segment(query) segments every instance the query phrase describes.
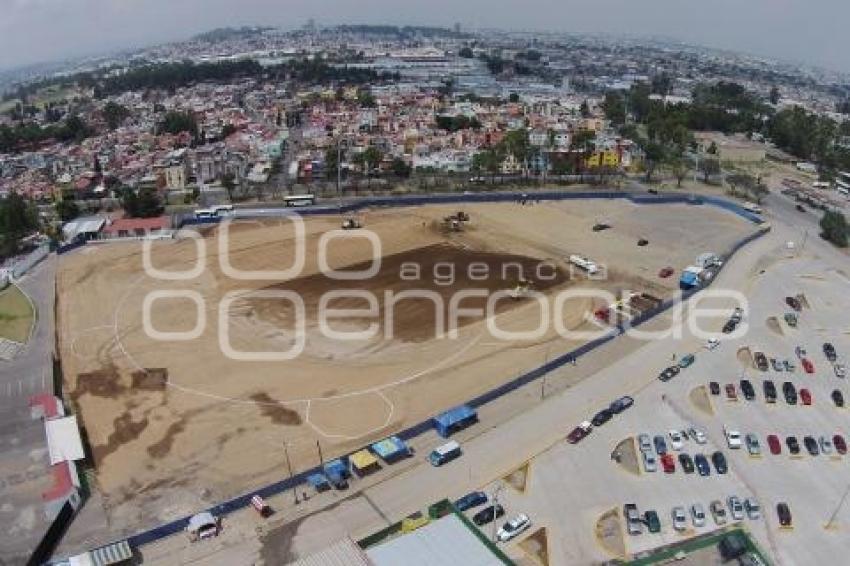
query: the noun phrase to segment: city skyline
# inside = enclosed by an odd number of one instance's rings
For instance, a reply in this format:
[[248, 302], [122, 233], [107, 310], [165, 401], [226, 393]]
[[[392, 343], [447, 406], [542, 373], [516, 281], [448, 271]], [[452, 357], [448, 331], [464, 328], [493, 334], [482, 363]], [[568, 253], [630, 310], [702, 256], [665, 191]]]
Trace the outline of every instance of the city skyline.
[[[591, 10], [574, 0], [554, 4], [546, 0], [531, 0], [520, 7], [511, 0], [488, 1], [486, 10], [475, 1], [459, 5], [441, 0], [423, 6], [418, 4], [400, 9], [397, 2], [373, 0], [355, 6], [338, 0], [305, 1], [295, 0], [283, 7], [268, 0], [249, 0], [236, 4], [222, 0], [193, 0], [167, 5], [159, 0], [119, 2], [112, 0], [13, 0], [0, 27], [0, 68], [9, 69], [72, 58], [100, 55], [119, 50], [188, 39], [194, 34], [218, 27], [262, 24], [293, 29], [312, 19], [322, 25], [361, 23], [450, 26], [457, 22], [466, 28], [488, 28], [573, 33], [627, 34], [634, 36], [656, 36], [710, 48], [718, 48], [850, 73], [850, 61], [843, 59], [841, 22], [850, 17], [850, 5], [836, 0], [819, 0], [820, 10], [798, 0], [755, 0], [743, 8], [733, 0], [719, 0], [708, 5], [692, 5], [686, 10], [671, 10], [671, 0], [648, 0], [638, 6], [618, 0], [599, 0]], [[816, 25], [800, 26], [801, 21], [812, 21]], [[51, 41], [32, 41], [38, 35]]]

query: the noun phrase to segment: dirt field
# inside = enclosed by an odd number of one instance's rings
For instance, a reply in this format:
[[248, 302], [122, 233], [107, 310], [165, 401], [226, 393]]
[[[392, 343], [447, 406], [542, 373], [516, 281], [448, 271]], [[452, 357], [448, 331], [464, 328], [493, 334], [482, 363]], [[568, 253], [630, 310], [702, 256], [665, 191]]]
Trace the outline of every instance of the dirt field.
[[[285, 477], [284, 442], [297, 470], [317, 464], [316, 441], [321, 443], [325, 458], [347, 452], [494, 387], [580, 343], [559, 337], [551, 323], [538, 337], [508, 341], [492, 334], [481, 312], [487, 298], [472, 294], [462, 299], [454, 336], [448, 304], [459, 291], [513, 292], [522, 281], [552, 305], [555, 294], [568, 289], [601, 288], [617, 293], [631, 289], [664, 298], [677, 287], [677, 275], [663, 281], [655, 275], [664, 265], [682, 269], [703, 251], [721, 252], [755, 228], [737, 216], [705, 206], [640, 206], [625, 202], [583, 201], [533, 205], [486, 204], [463, 207], [472, 217], [462, 232], [449, 232], [439, 220], [458, 208], [434, 207], [371, 211], [360, 216], [380, 240], [382, 260], [376, 274], [362, 281], [334, 281], [319, 271], [317, 252], [321, 235], [338, 227], [339, 218], [306, 219], [304, 266], [296, 276], [241, 280], [224, 274], [222, 263], [243, 270], [285, 270], [297, 259], [295, 231], [289, 221], [242, 222], [231, 225], [224, 255], [222, 228], [208, 229], [199, 243], [190, 238], [152, 243], [152, 265], [163, 271], [190, 270], [196, 263], [198, 245], [206, 247], [201, 274], [186, 281], [163, 280], [144, 273], [142, 243], [91, 245], [62, 258], [59, 275], [60, 344], [67, 391], [81, 414], [97, 465], [97, 483], [115, 524], [148, 524], [152, 513], [162, 520], [195, 509], [198, 498], [218, 500]], [[372, 265], [371, 247], [359, 232], [349, 232], [327, 244], [328, 264], [349, 274]], [[504, 298], [495, 304], [495, 324], [505, 332], [537, 328], [542, 307], [533, 298]], [[337, 332], [370, 331], [370, 335], [354, 341], [330, 337], [319, 330], [319, 301], [330, 290], [360, 291], [363, 295], [330, 299], [329, 308], [358, 310], [353, 316], [328, 324]], [[160, 299], [150, 303], [150, 324], [159, 332], [191, 332], [201, 311], [207, 321], [196, 337], [184, 340], [150, 338], [144, 330], [143, 317], [146, 294], [170, 290], [194, 291], [202, 304], [198, 309], [189, 297]], [[587, 315], [602, 304], [595, 299], [570, 299], [552, 317], [570, 329], [597, 329]], [[571, 272], [564, 259], [576, 252], [608, 265], [608, 279], [597, 283]], [[283, 352], [303, 341], [303, 353], [290, 360], [245, 361], [222, 354], [222, 341], [245, 358], [252, 352]], [[303, 314], [287, 299], [249, 296], [254, 291], [297, 294], [303, 302]], [[599, 220], [613, 226], [596, 233], [590, 227]], [[649, 239], [649, 246], [637, 247], [638, 238]]]

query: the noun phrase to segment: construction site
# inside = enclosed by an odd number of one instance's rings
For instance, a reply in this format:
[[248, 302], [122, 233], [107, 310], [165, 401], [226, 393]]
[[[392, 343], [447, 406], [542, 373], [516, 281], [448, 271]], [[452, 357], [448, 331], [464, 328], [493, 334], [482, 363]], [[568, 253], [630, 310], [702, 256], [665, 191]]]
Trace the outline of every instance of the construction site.
[[[174, 240], [89, 245], [62, 257], [57, 277], [59, 346], [66, 392], [85, 432], [94, 462], [94, 485], [115, 530], [137, 529], [196, 511], [202, 501], [219, 501], [281, 479], [288, 468], [297, 471], [352, 451], [500, 385], [535, 366], [582, 343], [558, 329], [596, 331], [652, 308], [678, 291], [678, 273], [706, 250], [722, 254], [757, 227], [727, 210], [684, 204], [641, 205], [623, 200], [574, 200], [564, 202], [445, 205], [365, 210], [344, 219], [337, 215], [304, 217], [303, 232], [288, 217], [237, 221], [221, 225], [184, 228]], [[607, 290], [617, 303], [583, 292], [559, 302], [555, 298], [566, 290]], [[594, 272], [569, 260], [575, 254], [594, 264]]]

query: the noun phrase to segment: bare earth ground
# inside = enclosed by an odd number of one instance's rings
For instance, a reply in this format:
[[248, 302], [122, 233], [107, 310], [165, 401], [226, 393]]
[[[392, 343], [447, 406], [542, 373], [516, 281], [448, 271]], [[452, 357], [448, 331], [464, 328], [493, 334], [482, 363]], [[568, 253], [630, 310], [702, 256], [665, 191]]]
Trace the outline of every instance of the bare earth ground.
[[[512, 290], [521, 279], [551, 300], [559, 290], [591, 287], [581, 274], [571, 275], [563, 258], [576, 252], [608, 264], [609, 280], [591, 285], [614, 292], [634, 289], [662, 298], [676, 289], [677, 277], [661, 280], [655, 275], [664, 265], [682, 269], [703, 251], [723, 252], [755, 228], [735, 215], [700, 205], [640, 206], [624, 202], [583, 201], [522, 206], [515, 204], [486, 204], [463, 207], [473, 219], [462, 233], [443, 231], [439, 219], [458, 208], [434, 207], [371, 211], [364, 215], [367, 228], [379, 236], [383, 260], [377, 274], [366, 281], [332, 282], [318, 270], [317, 251], [320, 236], [338, 227], [337, 217], [306, 219], [306, 254], [301, 274], [290, 279], [240, 280], [224, 275], [220, 259], [221, 228], [208, 230], [201, 241], [207, 251], [201, 275], [185, 281], [162, 280], [145, 274], [141, 243], [89, 246], [62, 259], [58, 277], [60, 346], [67, 390], [85, 427], [97, 466], [97, 484], [114, 529], [133, 524], [135, 529], [194, 511], [200, 501], [221, 500], [286, 476], [285, 443], [295, 471], [318, 464], [317, 441], [325, 459], [345, 453], [481, 393], [579, 344], [549, 331], [533, 340], [502, 340], [492, 336], [480, 314], [466, 312], [458, 321], [457, 337], [435, 338], [445, 308], [436, 308], [433, 301], [447, 300], [461, 289]], [[294, 264], [294, 230], [288, 220], [233, 224], [230, 229], [228, 261], [241, 270], [282, 270]], [[155, 290], [192, 290], [201, 297], [206, 323], [198, 337], [190, 340], [154, 340], [145, 333], [142, 314], [146, 295]], [[317, 303], [325, 291], [338, 289], [374, 292], [379, 315], [330, 323], [333, 330], [364, 330], [377, 323], [375, 337], [348, 342], [321, 336], [317, 328]], [[289, 361], [239, 361], [223, 355], [220, 345], [226, 323], [232, 348], [243, 352], [288, 350], [298, 338], [293, 305], [283, 300], [244, 296], [257, 291], [294, 291], [305, 301], [304, 353]], [[150, 323], [160, 332], [189, 331], [199, 316], [190, 298], [159, 299], [150, 305]], [[196, 263], [198, 241], [189, 238], [152, 244], [152, 265], [163, 271], [189, 270]], [[362, 270], [371, 263], [371, 247], [351, 231], [326, 246], [331, 267]], [[496, 320], [499, 329], [514, 331], [535, 328], [541, 315], [539, 303], [528, 298], [499, 302]], [[572, 299], [554, 316], [568, 328], [596, 329], [584, 317], [600, 304], [593, 299]], [[332, 308], [365, 309], [367, 300], [347, 298], [331, 301]], [[409, 281], [399, 275], [413, 261], [423, 266], [418, 281]], [[489, 277], [476, 282], [467, 267], [476, 262], [489, 268]], [[429, 291], [430, 299], [398, 299], [399, 294], [418, 289]], [[484, 305], [484, 299], [468, 296], [459, 306], [471, 310]], [[613, 225], [610, 230], [594, 233], [590, 227], [599, 220]], [[233, 292], [232, 304], [220, 312], [221, 299]], [[543, 260], [558, 267], [534, 271]], [[448, 286], [449, 272], [445, 265], [454, 266], [454, 281]], [[637, 247], [638, 238], [648, 238], [649, 246]], [[383, 314], [392, 311], [392, 325]]]

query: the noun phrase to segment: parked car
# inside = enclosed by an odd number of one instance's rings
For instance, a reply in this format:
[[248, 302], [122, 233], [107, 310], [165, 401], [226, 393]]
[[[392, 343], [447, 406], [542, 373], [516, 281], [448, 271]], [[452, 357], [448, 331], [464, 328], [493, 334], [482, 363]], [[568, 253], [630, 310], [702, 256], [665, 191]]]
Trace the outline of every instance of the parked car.
[[516, 537], [531, 526], [531, 520], [524, 514], [519, 514], [518, 516], [505, 523], [497, 532], [497, 539], [502, 542], [508, 541]]
[[627, 527], [627, 530], [630, 535], [638, 535], [642, 533], [642, 521], [636, 504], [632, 503], [628, 503], [624, 505], [623, 513]]
[[695, 356], [692, 354], [687, 354], [681, 358], [678, 365], [682, 369], [686, 368], [693, 364], [695, 360]]
[[832, 390], [831, 397], [835, 405], [835, 406], [840, 408], [844, 407], [844, 400], [843, 393], [839, 390]]
[[689, 454], [685, 453], [681, 453], [678, 457], [679, 462], [682, 469], [685, 474], [690, 474], [694, 472], [695, 467], [692, 459]]
[[657, 461], [654, 455], [650, 452], [643, 452], [643, 461], [644, 471], [650, 473], [657, 471]]
[[823, 435], [819, 437], [818, 442], [820, 449], [821, 453], [825, 455], [830, 455], [833, 451], [833, 446], [832, 442], [828, 436], [823, 436]]
[[656, 451], [659, 456], [664, 455], [667, 451], [667, 446], [664, 437], [661, 435], [657, 435], [653, 438], [654, 446]]
[[794, 436], [788, 436], [786, 439], [786, 444], [789, 450], [790, 454], [795, 455], [800, 454], [800, 447], [796, 437]]
[[791, 405], [796, 405], [797, 401], [797, 392], [795, 387], [793, 383], [789, 382], [783, 382], [783, 394], [787, 403]]
[[645, 433], [641, 433], [638, 437], [639, 450], [642, 452], [647, 452], [652, 450], [652, 445], [651, 440], [649, 435]]
[[745, 437], [745, 442], [747, 450], [750, 455], [756, 456], [761, 454], [761, 450], [759, 441], [757, 436], [753, 433], [748, 433]]
[[693, 426], [691, 426], [688, 431], [691, 438], [698, 444], [706, 444], [707, 438], [704, 431]]
[[690, 507], [691, 516], [694, 527], [700, 528], [705, 525], [706, 518], [705, 511], [701, 503], [695, 503]]
[[742, 393], [744, 397], [747, 401], [751, 401], [756, 398], [756, 394], [753, 386], [751, 382], [745, 378], [740, 381], [740, 388]]
[[794, 311], [800, 312], [802, 307], [800, 302], [797, 298], [792, 296], [788, 296], [785, 300], [787, 305], [791, 307]]
[[656, 511], [652, 510], [647, 510], [644, 514], [644, 521], [647, 526], [650, 533], [656, 533], [660, 532], [661, 528], [660, 520]]
[[721, 451], [715, 451], [712, 455], [712, 462], [714, 465], [715, 469], [718, 474], [726, 474], [728, 470], [726, 459], [724, 455]]
[[736, 328], [738, 323], [732, 320], [728, 320], [724, 325], [722, 328], [722, 333], [725, 334], [729, 334], [733, 332]]
[[811, 436], [806, 435], [803, 440], [803, 443], [806, 449], [811, 456], [815, 456], [819, 455], [819, 447], [817, 441]]
[[757, 520], [761, 518], [761, 509], [759, 504], [757, 500], [751, 497], [749, 497], [744, 500], [744, 508], [748, 518], [751, 520]]
[[684, 506], [675, 506], [671, 511], [671, 517], [674, 530], [679, 531], [684, 531], [687, 527], [687, 517]]
[[778, 503], [776, 508], [779, 521], [780, 525], [786, 527], [790, 527], [792, 524], [792, 516], [788, 504], [784, 502]]
[[667, 433], [670, 440], [670, 446], [672, 450], [677, 451], [681, 450], [683, 446], [683, 440], [681, 432], [676, 430], [671, 430]]
[[737, 394], [736, 389], [734, 384], [730, 383], [725, 385], [725, 391], [727, 399], [731, 401], [737, 401]]
[[709, 383], [709, 389], [711, 394], [714, 395], [719, 395], [720, 393], [720, 387], [719, 383], [713, 381]]
[[770, 358], [770, 363], [774, 371], [780, 372], [783, 371], [783, 367], [779, 361], [775, 358]]
[[785, 371], [787, 372], [791, 372], [795, 371], [796, 367], [794, 363], [787, 359], [783, 360], [783, 366]]
[[837, 358], [836, 351], [834, 347], [831, 343], [828, 342], [823, 344], [823, 351], [825, 356], [829, 362], [835, 362]]
[[846, 369], [843, 363], [835, 363], [833, 366], [834, 372], [837, 378], [844, 378], [846, 375]]
[[670, 474], [675, 472], [675, 460], [674, 456], [670, 453], [665, 453], [661, 458], [662, 468], [664, 472]]
[[732, 495], [727, 498], [727, 503], [732, 520], [737, 521], [743, 520], [745, 513], [744, 507], [739, 497]]
[[809, 374], [813, 374], [815, 372], [814, 365], [808, 358], [802, 358], [801, 363], [805, 372]]
[[615, 414], [619, 414], [631, 407], [634, 403], [633, 397], [628, 396], [624, 396], [611, 403], [609, 408], [611, 412]]
[[810, 392], [807, 388], [802, 388], [799, 390], [799, 394], [802, 405], [806, 405], [807, 406], [812, 404], [812, 396]]
[[739, 431], [728, 428], [724, 425], [723, 430], [727, 444], [730, 449], [740, 449], [742, 445], [742, 440], [741, 435]]
[[504, 516], [505, 512], [503, 507], [497, 504], [495, 507], [492, 505], [488, 506], [476, 513], [473, 517], [473, 522], [478, 526], [482, 526], [490, 523], [491, 522]]
[[706, 350], [711, 351], [712, 351], [717, 348], [720, 344], [720, 343], [719, 339], [715, 338], [711, 338], [709, 339], [708, 339], [705, 346]]
[[659, 374], [658, 379], [663, 382], [667, 382], [677, 375], [680, 371], [679, 365], [674, 365], [676, 366], [671, 366], [666, 368]]
[[717, 526], [722, 526], [726, 524], [727, 520], [727, 516], [725, 508], [720, 500], [715, 500], [710, 503], [710, 511], [713, 517], [714, 521]]
[[731, 315], [729, 320], [731, 320], [737, 323], [738, 323], [742, 320], [744, 313], [743, 309], [740, 307], [736, 307], [733, 311], [732, 315]]
[[567, 435], [566, 439], [568, 443], [575, 444], [579, 442], [591, 433], [592, 429], [592, 424], [588, 421], [584, 421], [576, 427]]
[[847, 452], [847, 445], [844, 437], [839, 434], [835, 434], [833, 437], [833, 444], [838, 454], [844, 456]]
[[765, 380], [763, 383], [763, 390], [766, 403], [775, 403], [777, 394], [775, 385], [773, 381], [769, 380]]
[[767, 440], [770, 452], [774, 455], [777, 455], [781, 454], [781, 444], [777, 435], [772, 434], [767, 436]]
[[694, 462], [699, 475], [704, 476], [710, 476], [710, 467], [707, 458], [702, 454], [696, 454], [694, 457]]
[[454, 504], [458, 511], [462, 512], [467, 510], [487, 503], [488, 499], [486, 494], [480, 491], [476, 491], [467, 494], [455, 501]]
[[806, 349], [803, 347], [799, 345], [795, 347], [795, 352], [796, 356], [800, 359], [802, 359], [806, 357], [807, 353]]
[[596, 413], [592, 419], [591, 424], [595, 427], [601, 426], [610, 420], [613, 416], [613, 412], [609, 409], [605, 408]]
[[753, 354], [755, 362], [757, 367], [760, 371], [764, 372], [768, 371], [769, 367], [767, 358], [764, 353], [758, 351]]

